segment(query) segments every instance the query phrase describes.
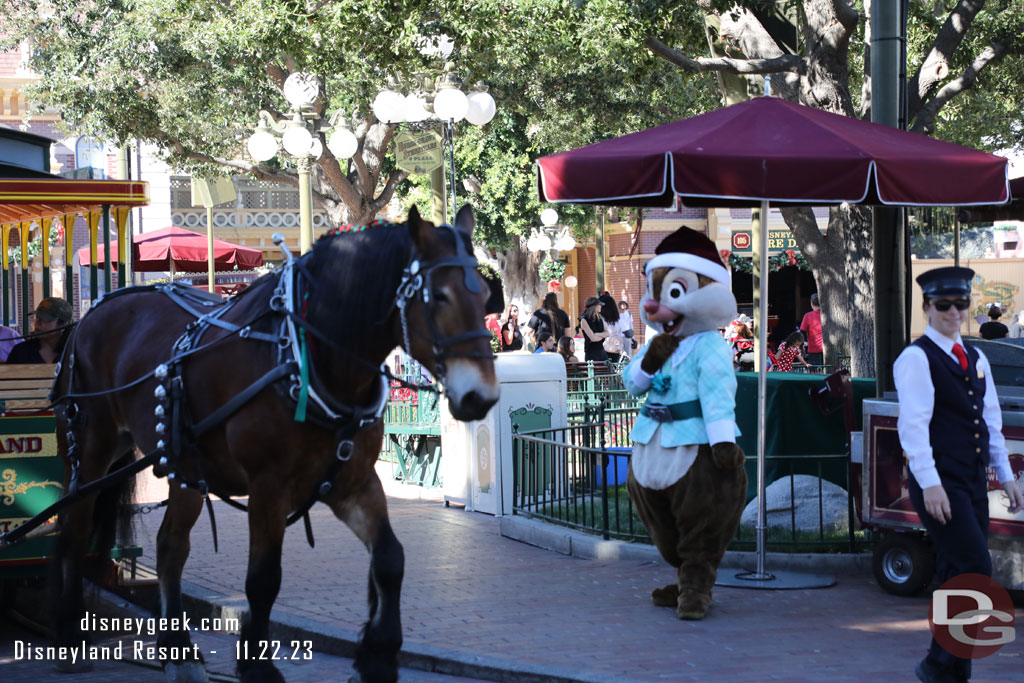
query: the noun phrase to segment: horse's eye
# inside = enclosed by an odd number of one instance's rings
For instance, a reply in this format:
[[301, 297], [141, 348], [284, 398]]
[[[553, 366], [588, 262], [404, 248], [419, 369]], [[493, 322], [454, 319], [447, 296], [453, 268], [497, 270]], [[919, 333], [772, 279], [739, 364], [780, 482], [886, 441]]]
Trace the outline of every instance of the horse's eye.
[[450, 303], [450, 297], [446, 294], [444, 290], [438, 290], [433, 293], [436, 302], [440, 305], [446, 305]]

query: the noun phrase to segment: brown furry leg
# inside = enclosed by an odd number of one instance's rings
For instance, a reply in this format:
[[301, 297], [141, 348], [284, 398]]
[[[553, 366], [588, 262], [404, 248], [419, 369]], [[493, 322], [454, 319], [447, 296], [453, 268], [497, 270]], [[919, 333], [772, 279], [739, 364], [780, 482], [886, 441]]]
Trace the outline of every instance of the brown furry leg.
[[712, 589], [717, 576], [717, 569], [727, 546], [735, 534], [744, 505], [747, 483], [745, 470], [741, 467], [723, 469], [716, 467], [711, 456], [711, 448], [705, 445], [701, 447], [696, 460], [687, 475], [666, 491], [671, 494], [673, 511], [679, 533], [676, 553], [680, 559], [677, 575], [678, 592], [677, 615], [682, 619], [700, 619], [705, 616], [711, 603]]
[[[634, 507], [663, 558], [672, 566], [678, 568], [680, 563], [676, 550], [678, 543], [678, 535], [670, 499], [665, 492], [645, 488], [637, 483], [630, 468], [627, 479], [627, 488]], [[657, 588], [652, 591], [651, 598], [655, 606], [675, 607], [678, 599], [678, 589], [674, 583], [662, 588]]]

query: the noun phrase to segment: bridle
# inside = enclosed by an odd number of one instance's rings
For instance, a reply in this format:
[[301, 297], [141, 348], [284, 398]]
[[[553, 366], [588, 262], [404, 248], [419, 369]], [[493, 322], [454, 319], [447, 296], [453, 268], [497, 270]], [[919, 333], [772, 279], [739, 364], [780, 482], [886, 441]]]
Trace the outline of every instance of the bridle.
[[493, 357], [491, 352], [478, 352], [456, 351], [453, 347], [478, 338], [491, 337], [491, 332], [485, 328], [467, 331], [453, 336], [446, 336], [437, 324], [435, 312], [436, 303], [431, 295], [433, 274], [438, 269], [448, 267], [463, 268], [465, 275], [464, 284], [471, 293], [482, 292], [482, 280], [477, 273], [478, 261], [469, 251], [457, 231], [447, 224], [441, 224], [436, 230], [448, 230], [457, 249], [454, 255], [424, 262], [418, 249], [413, 245], [408, 265], [404, 269], [402, 279], [399, 284], [392, 310], [398, 310], [402, 331], [404, 347], [411, 355], [411, 342], [407, 314], [408, 305], [418, 297], [423, 306], [429, 335], [418, 335], [430, 343], [433, 350], [435, 367], [434, 377], [444, 385], [447, 370], [445, 361], [454, 358], [469, 358], [488, 359]]

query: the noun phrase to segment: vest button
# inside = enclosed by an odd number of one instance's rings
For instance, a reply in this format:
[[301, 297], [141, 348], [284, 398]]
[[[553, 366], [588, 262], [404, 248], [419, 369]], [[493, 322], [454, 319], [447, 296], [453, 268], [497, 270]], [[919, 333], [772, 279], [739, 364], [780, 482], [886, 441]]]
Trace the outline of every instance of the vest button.
[[974, 392], [971, 390], [969, 390], [968, 393], [969, 396], [973, 396]]
[[981, 448], [979, 447], [980, 448], [976, 448], [976, 453], [981, 453]]
[[977, 419], [975, 419], [974, 422], [974, 424], [979, 424], [979, 420]]
[[975, 439], [979, 439], [980, 437], [980, 433], [975, 433], [974, 436]]
[[978, 408], [976, 404], [971, 406], [974, 410], [978, 410], [976, 409]]

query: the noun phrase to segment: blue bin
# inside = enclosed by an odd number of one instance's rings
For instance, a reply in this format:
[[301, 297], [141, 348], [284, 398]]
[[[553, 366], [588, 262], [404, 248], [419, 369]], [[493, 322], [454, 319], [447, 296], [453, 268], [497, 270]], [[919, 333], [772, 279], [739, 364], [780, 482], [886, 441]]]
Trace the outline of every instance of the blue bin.
[[[605, 449], [609, 455], [608, 459], [609, 461], [605, 467], [598, 466], [595, 473], [597, 485], [602, 486], [606, 480], [609, 486], [625, 485], [627, 480], [629, 460], [629, 456], [631, 452], [631, 448], [623, 447], [614, 447]], [[599, 464], [601, 456], [595, 456]]]

